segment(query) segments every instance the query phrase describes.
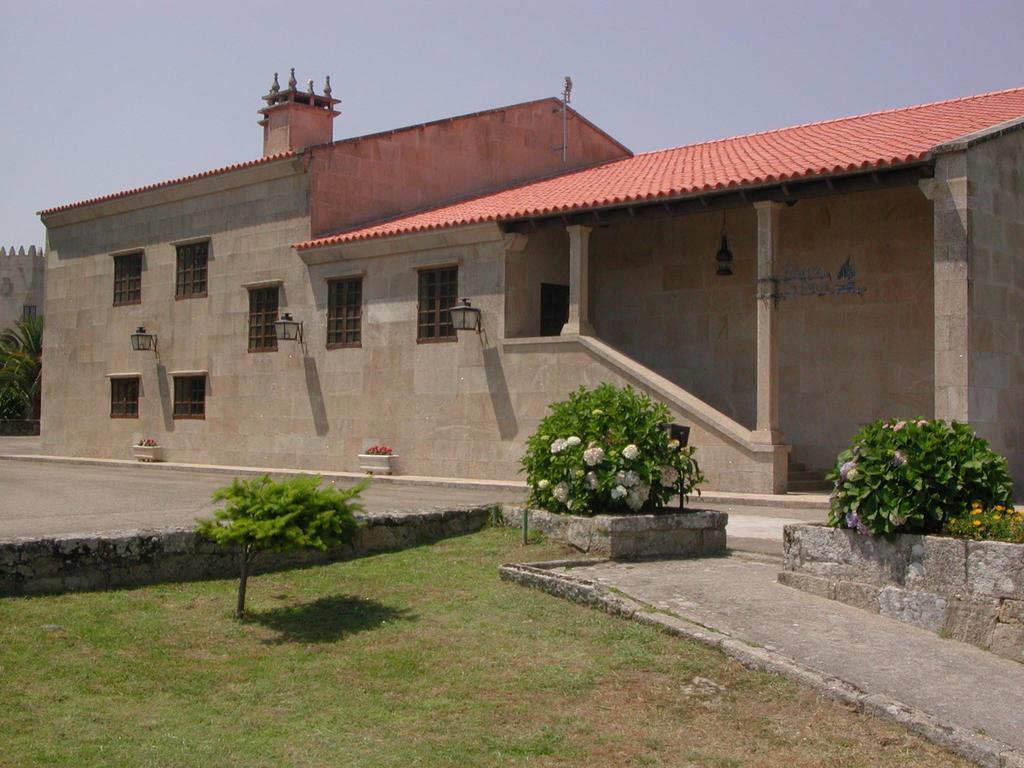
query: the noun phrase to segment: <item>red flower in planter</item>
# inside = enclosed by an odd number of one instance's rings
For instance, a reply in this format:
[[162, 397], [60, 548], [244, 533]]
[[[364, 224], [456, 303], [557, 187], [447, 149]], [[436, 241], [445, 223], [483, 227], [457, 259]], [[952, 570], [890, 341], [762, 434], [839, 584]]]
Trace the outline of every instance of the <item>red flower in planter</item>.
[[365, 455], [389, 456], [393, 455], [393, 450], [391, 447], [384, 445], [374, 445], [365, 450]]

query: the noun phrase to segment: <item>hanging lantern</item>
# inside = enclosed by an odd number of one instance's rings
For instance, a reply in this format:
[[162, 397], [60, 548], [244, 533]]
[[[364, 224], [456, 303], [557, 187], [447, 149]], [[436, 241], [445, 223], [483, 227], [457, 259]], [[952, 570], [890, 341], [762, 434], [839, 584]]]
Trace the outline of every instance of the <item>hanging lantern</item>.
[[131, 334], [131, 343], [133, 351], [155, 351], [157, 346], [157, 335], [146, 332], [145, 326], [139, 326], [135, 333]]
[[457, 304], [452, 307], [449, 311], [453, 328], [457, 331], [468, 330], [474, 330], [479, 332], [481, 327], [481, 311], [477, 308], [472, 307], [469, 301], [464, 298], [460, 298]]
[[274, 323], [275, 332], [277, 340], [292, 341], [302, 341], [302, 329], [303, 325], [301, 321], [295, 321], [290, 313], [283, 313], [281, 317]]
[[716, 255], [716, 275], [721, 276], [731, 276], [733, 272], [732, 268], [733, 254], [729, 248], [726, 233], [726, 212], [723, 210], [723, 219], [721, 231], [721, 245]]

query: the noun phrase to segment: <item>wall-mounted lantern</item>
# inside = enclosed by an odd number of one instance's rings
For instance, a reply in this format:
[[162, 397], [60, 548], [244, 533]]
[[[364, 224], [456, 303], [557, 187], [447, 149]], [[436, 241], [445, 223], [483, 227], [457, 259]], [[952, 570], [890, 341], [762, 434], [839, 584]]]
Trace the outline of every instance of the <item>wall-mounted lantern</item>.
[[453, 328], [457, 331], [470, 330], [474, 330], [479, 333], [481, 329], [481, 310], [471, 306], [470, 302], [465, 298], [460, 298], [457, 304], [449, 309]]
[[156, 334], [151, 334], [146, 331], [145, 327], [139, 326], [135, 333], [131, 334], [131, 342], [133, 350], [138, 351], [156, 351], [157, 345], [157, 338]]
[[726, 235], [726, 212], [723, 210], [723, 219], [721, 231], [721, 245], [716, 255], [716, 275], [721, 276], [729, 276], [733, 274], [732, 266], [733, 258], [733, 254], [729, 248]]
[[302, 342], [303, 334], [303, 325], [301, 321], [295, 321], [290, 313], [283, 313], [281, 317], [275, 321], [274, 326], [277, 340], [296, 341]]

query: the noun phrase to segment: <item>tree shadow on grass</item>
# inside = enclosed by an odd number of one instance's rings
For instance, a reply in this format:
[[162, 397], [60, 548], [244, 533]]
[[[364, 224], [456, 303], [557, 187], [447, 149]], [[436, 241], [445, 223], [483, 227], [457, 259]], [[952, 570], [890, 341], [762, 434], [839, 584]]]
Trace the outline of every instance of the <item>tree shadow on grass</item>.
[[278, 632], [277, 636], [266, 641], [271, 644], [291, 642], [321, 643], [338, 641], [359, 632], [371, 630], [393, 621], [416, 621], [419, 617], [406, 609], [395, 608], [374, 600], [348, 595], [333, 595], [302, 604], [247, 613], [246, 620], [258, 624]]

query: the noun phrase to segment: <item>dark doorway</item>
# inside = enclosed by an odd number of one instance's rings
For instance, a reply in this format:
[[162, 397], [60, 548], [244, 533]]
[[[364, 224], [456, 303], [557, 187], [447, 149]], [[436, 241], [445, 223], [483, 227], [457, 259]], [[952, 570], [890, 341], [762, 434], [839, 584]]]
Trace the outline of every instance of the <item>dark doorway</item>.
[[569, 286], [565, 285], [541, 283], [541, 307], [540, 336], [555, 336], [560, 335], [562, 328], [568, 319], [569, 307]]

